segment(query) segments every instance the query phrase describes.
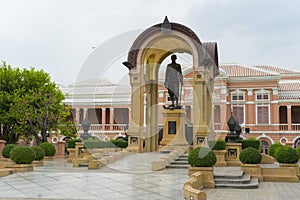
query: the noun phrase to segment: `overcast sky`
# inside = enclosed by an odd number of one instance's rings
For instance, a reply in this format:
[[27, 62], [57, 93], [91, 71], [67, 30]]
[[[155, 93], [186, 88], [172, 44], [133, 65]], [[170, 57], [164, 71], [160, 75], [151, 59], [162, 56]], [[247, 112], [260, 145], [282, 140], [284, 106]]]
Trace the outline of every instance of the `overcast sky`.
[[[100, 47], [109, 48], [109, 41], [125, 33], [130, 32], [133, 38], [127, 42], [118, 45], [123, 47], [114, 54], [110, 71], [127, 74], [127, 69], [120, 64], [126, 57], [126, 52], [139, 32], [153, 25], [162, 22], [166, 14], [170, 21], [180, 23], [189, 27], [197, 34], [201, 41], [214, 41], [218, 43], [219, 63], [235, 63], [243, 65], [270, 65], [297, 70], [300, 66], [298, 60], [300, 49], [300, 0], [294, 0], [277, 1], [271, 0], [178, 0], [128, 0], [124, 1], [108, 0], [0, 0], [0, 60], [5, 61], [15, 67], [27, 67], [32, 66], [39, 69], [43, 69], [50, 74], [53, 80], [58, 83], [67, 85], [76, 81], [83, 66], [90, 54]], [[99, 72], [104, 67], [99, 64]]]

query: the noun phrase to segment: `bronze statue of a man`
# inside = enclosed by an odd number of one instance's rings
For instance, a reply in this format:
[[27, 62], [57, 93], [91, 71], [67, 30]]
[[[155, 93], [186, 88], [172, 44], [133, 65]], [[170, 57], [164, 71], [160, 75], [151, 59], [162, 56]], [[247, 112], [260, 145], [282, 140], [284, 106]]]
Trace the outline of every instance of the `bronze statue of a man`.
[[[180, 97], [179, 96], [179, 83], [180, 81], [182, 87], [183, 85], [183, 77], [182, 73], [181, 66], [180, 64], [176, 63], [176, 59], [177, 59], [176, 55], [172, 55], [171, 57], [172, 63], [168, 64], [167, 67], [165, 77], [165, 86], [168, 90], [168, 92], [172, 102], [172, 105], [169, 106], [169, 108], [180, 108], [179, 102], [178, 102]], [[176, 105], [173, 103], [176, 102]]]

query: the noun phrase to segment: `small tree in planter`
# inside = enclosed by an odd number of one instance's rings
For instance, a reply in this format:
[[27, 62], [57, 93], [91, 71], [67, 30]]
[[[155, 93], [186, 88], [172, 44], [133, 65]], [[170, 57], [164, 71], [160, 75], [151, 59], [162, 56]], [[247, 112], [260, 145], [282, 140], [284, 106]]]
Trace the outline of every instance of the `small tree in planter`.
[[269, 154], [270, 156], [275, 157], [276, 153], [277, 150], [281, 147], [283, 146], [278, 142], [277, 142], [273, 144], [269, 147]]
[[261, 171], [261, 165], [260, 165], [262, 158], [262, 156], [259, 150], [255, 148], [251, 147], [249, 147], [247, 148], [242, 150], [239, 156], [239, 160], [242, 162], [241, 169], [243, 171], [248, 174], [249, 174], [254, 177], [256, 177], [260, 180], [258, 181], [263, 181], [263, 179]]
[[[299, 147], [294, 149], [296, 150], [298, 155], [298, 159], [300, 159], [300, 148]], [[298, 161], [299, 163], [299, 160]]]
[[280, 167], [294, 167], [296, 171], [296, 175], [299, 177], [300, 177], [299, 170], [299, 166], [297, 163], [299, 159], [297, 151], [291, 147], [287, 146], [283, 146], [279, 148], [278, 149], [276, 152], [275, 157], [277, 161], [278, 162], [280, 163]]
[[53, 147], [55, 146], [49, 143], [43, 143], [38, 146], [40, 147], [44, 150], [45, 154], [46, 155], [44, 156], [49, 158], [46, 158], [51, 160], [51, 158], [48, 157], [52, 157], [55, 155], [56, 151], [55, 147]]
[[215, 184], [214, 181], [213, 168], [212, 166], [216, 164], [217, 159], [215, 154], [209, 148], [203, 147], [197, 147], [190, 152], [188, 156], [188, 163], [192, 166], [189, 166], [189, 176], [198, 171], [202, 171], [200, 172], [204, 174], [204, 187], [207, 188], [214, 188]]
[[18, 146], [11, 150], [10, 155], [10, 159], [16, 163], [16, 165], [10, 166], [9, 167], [14, 169], [14, 170], [18, 172], [33, 171], [33, 165], [31, 164], [35, 158], [35, 153], [31, 147], [27, 146]]
[[296, 150], [288, 146], [281, 146], [277, 151], [275, 155], [276, 160], [280, 163], [293, 164], [297, 163], [298, 161], [298, 154]]
[[5, 158], [10, 158], [10, 154], [11, 150], [15, 148], [17, 146], [13, 144], [8, 144], [6, 145], [5, 146], [2, 151], [2, 156]]
[[209, 141], [208, 143], [210, 148], [212, 149], [216, 156], [217, 160], [216, 164], [215, 165], [215, 166], [220, 167], [225, 167], [227, 165], [225, 159], [226, 152], [225, 148], [226, 146], [226, 142], [223, 140], [212, 140], [214, 141]]
[[45, 152], [41, 147], [37, 146], [32, 146], [31, 148], [34, 150], [35, 154], [35, 158], [33, 162], [34, 166], [43, 166], [43, 161], [41, 160], [43, 160], [45, 156]]

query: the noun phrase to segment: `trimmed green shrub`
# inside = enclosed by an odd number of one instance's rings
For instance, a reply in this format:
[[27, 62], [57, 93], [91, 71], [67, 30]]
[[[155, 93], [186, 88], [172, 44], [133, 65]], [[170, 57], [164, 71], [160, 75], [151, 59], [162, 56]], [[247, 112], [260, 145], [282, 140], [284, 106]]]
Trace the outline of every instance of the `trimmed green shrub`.
[[75, 148], [75, 146], [76, 144], [74, 143], [79, 142], [83, 142], [79, 139], [74, 139], [67, 141], [67, 148]]
[[283, 146], [278, 142], [277, 142], [273, 144], [269, 147], [269, 154], [270, 156], [275, 157], [276, 153], [277, 150], [281, 147]]
[[226, 142], [223, 140], [215, 140], [211, 141], [208, 141], [208, 142], [210, 149], [215, 150], [225, 150]]
[[204, 147], [197, 147], [190, 152], [188, 156], [188, 163], [193, 167], [209, 167], [213, 166], [216, 162], [217, 160], [215, 155], [211, 150], [211, 149]]
[[10, 155], [10, 159], [16, 163], [17, 164], [31, 164], [32, 162], [35, 158], [35, 153], [33, 149], [31, 147], [27, 146], [18, 146], [11, 150]]
[[261, 146], [260, 140], [258, 140], [254, 138], [250, 138], [245, 140], [240, 140], [237, 142], [242, 143], [242, 149], [245, 149], [249, 147], [252, 147], [258, 150], [260, 150], [260, 144]]
[[32, 146], [31, 148], [34, 150], [35, 154], [35, 159], [33, 159], [39, 161], [43, 159], [44, 159], [45, 155], [45, 153], [44, 149], [43, 149], [39, 146]]
[[299, 147], [294, 149], [296, 150], [298, 154], [298, 158], [300, 159], [300, 148]]
[[91, 138], [87, 139], [84, 143], [84, 146], [88, 149], [100, 148], [104, 148], [106, 147], [106, 143], [98, 138]]
[[287, 146], [283, 146], [279, 148], [278, 149], [276, 152], [275, 157], [277, 161], [277, 162], [282, 163], [293, 164], [298, 162], [298, 160], [299, 160], [297, 151], [291, 147]]
[[116, 147], [121, 148], [127, 148], [128, 144], [128, 142], [124, 140], [120, 139], [116, 140], [111, 140], [110, 142], [116, 146]]
[[260, 151], [255, 148], [251, 147], [250, 147], [243, 149], [240, 154], [239, 159], [242, 163], [247, 164], [260, 164], [262, 159], [262, 155], [261, 155]]
[[10, 158], [10, 154], [11, 150], [15, 148], [17, 146], [13, 144], [8, 144], [6, 145], [5, 146], [2, 151], [2, 156], [5, 158]]
[[49, 143], [43, 143], [39, 145], [44, 151], [45, 152], [45, 156], [54, 156], [56, 152], [56, 150], [54, 146], [55, 145], [53, 145]]

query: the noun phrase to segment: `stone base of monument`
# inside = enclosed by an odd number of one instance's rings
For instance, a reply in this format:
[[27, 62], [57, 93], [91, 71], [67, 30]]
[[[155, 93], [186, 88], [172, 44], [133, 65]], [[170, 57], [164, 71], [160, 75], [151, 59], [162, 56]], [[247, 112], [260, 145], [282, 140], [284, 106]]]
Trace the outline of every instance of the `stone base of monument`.
[[185, 119], [184, 117], [186, 113], [183, 110], [179, 109], [175, 109], [173, 110], [164, 110], [163, 112], [164, 118], [164, 122], [163, 137], [161, 142], [160, 143], [161, 146], [167, 146], [162, 148], [164, 149], [168, 148], [171, 150], [178, 149], [176, 148], [188, 147], [188, 143], [185, 137]]
[[225, 148], [226, 152], [225, 158], [227, 166], [241, 166], [241, 163], [239, 159], [239, 156], [242, 149], [242, 144], [240, 143], [226, 143], [226, 144]]

